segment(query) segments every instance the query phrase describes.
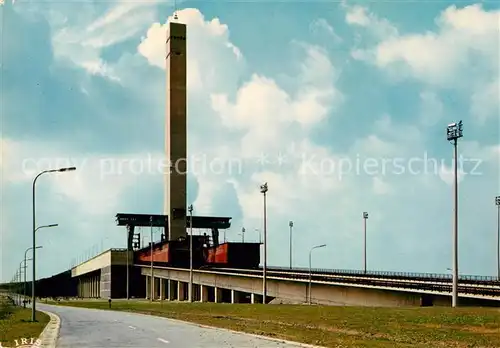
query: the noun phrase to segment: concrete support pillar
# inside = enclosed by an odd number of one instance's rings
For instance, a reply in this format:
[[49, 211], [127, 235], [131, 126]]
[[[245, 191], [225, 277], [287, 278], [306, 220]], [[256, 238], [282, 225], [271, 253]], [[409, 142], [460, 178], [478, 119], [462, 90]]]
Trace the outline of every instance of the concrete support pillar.
[[153, 280], [152, 287], [153, 285], [152, 293], [152, 297], [153, 301], [157, 299], [157, 278], [153, 276]]
[[165, 299], [164, 288], [164, 279], [162, 278], [159, 279], [160, 283], [159, 286], [160, 298], [161, 300]]
[[221, 303], [222, 301], [222, 289], [215, 287], [214, 296], [214, 302], [217, 303]]
[[173, 299], [172, 282], [171, 280], [167, 280], [166, 282], [167, 292], [167, 300], [169, 300], [169, 301]]
[[240, 292], [235, 290], [231, 290], [231, 304], [240, 303]]
[[178, 285], [172, 280], [167, 280], [168, 288], [168, 292], [167, 297], [169, 301], [173, 301], [176, 299], [175, 292], [175, 287]]
[[185, 291], [186, 287], [184, 282], [178, 281], [177, 284], [177, 296], [179, 301], [184, 301], [186, 300]]
[[256, 303], [255, 300], [255, 295], [253, 292], [250, 297], [251, 297], [251, 304], [255, 304]]
[[200, 285], [200, 302], [208, 302], [208, 287], [204, 285]]
[[160, 289], [161, 283], [161, 278], [156, 278], [155, 281], [155, 299], [161, 299], [161, 287]]
[[150, 285], [150, 276], [145, 276], [146, 286], [146, 294], [145, 298], [148, 299], [150, 298], [150, 292], [151, 294]]

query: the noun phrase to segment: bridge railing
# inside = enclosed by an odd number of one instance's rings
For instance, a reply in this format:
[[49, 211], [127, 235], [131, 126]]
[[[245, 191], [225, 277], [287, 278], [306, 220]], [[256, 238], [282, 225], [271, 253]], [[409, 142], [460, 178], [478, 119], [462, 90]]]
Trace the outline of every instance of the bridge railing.
[[[333, 269], [313, 268], [311, 272], [317, 273], [349, 275], [355, 275], [371, 277], [385, 277], [406, 278], [427, 280], [431, 279], [442, 280], [452, 280], [452, 274], [429, 273], [407, 272], [383, 271], [370, 271], [364, 272], [364, 270]], [[471, 275], [459, 275], [459, 280], [470, 281], [500, 281], [498, 277], [491, 276]], [[309, 268], [303, 268], [295, 267], [291, 269], [288, 267], [283, 267], [273, 266], [267, 268], [270, 270], [282, 271], [309, 272]]]

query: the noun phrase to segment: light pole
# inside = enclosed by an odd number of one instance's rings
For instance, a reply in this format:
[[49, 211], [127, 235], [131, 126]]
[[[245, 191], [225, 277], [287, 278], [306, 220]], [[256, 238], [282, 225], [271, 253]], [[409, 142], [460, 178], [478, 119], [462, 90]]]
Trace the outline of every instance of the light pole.
[[244, 243], [244, 239], [245, 229], [246, 228], [242, 227], [242, 233], [241, 231], [242, 239], [242, 243]]
[[366, 275], [367, 269], [367, 245], [366, 241], [367, 235], [367, 226], [368, 212], [363, 212], [364, 228], [364, 272]]
[[293, 221], [289, 221], [289, 268], [292, 269], [292, 233], [293, 225], [294, 225]]
[[193, 204], [189, 205], [188, 210], [190, 217], [190, 232], [189, 249], [190, 257], [189, 255], [190, 263], [189, 284], [189, 301], [193, 303], [193, 229], [192, 222]]
[[499, 282], [500, 280], [500, 196], [495, 197], [495, 201], [497, 208], [497, 275]]
[[[22, 295], [23, 300], [22, 302], [25, 309], [26, 286], [26, 275], [27, 261], [33, 260], [30, 258], [31, 259], [26, 259], [26, 257], [21, 261], [19, 270], [20, 272], [20, 279], [21, 277], [21, 272], [22, 272], [24, 276], [23, 289], [23, 297]], [[21, 279], [18, 280], [21, 282]], [[22, 267], [20, 266], [23, 265]]]
[[[27, 249], [26, 248], [24, 255], [24, 287], [23, 294], [26, 298], [26, 271], [27, 263], [26, 265], [27, 255], [28, 251], [32, 250], [32, 247], [31, 247]], [[36, 229], [37, 230], [41, 228], [55, 227], [58, 224], [55, 224], [51, 225], [41, 226]], [[38, 246], [34, 249], [38, 249], [42, 248], [42, 246]]]
[[151, 275], [150, 288], [151, 286], [150, 295], [150, 302], [154, 301], [154, 291], [155, 293], [154, 284], [154, 263], [153, 259], [154, 251], [153, 244], [154, 246], [153, 239], [153, 218], [154, 217], [150, 216], [150, 241], [151, 239], [150, 246], [151, 259], [150, 266]]
[[32, 322], [36, 322], [36, 301], [35, 294], [36, 272], [36, 257], [35, 253], [36, 245], [36, 211], [35, 204], [36, 206], [35, 193], [35, 187], [37, 179], [42, 175], [47, 173], [62, 172], [72, 171], [76, 170], [76, 167], [66, 167], [64, 168], [46, 170], [39, 173], [34, 179], [32, 185], [32, 239], [32, 260], [33, 258], [32, 270]]
[[260, 229], [255, 228], [254, 230], [257, 232], [258, 232], [259, 236], [259, 243], [262, 244], [262, 234]]
[[312, 247], [309, 253], [309, 275], [308, 298], [308, 303], [311, 304], [312, 300], [311, 301], [312, 295], [312, 291], [311, 293], [312, 287], [312, 251], [316, 249], [326, 247], [326, 244], [321, 244], [323, 245], [319, 245]]
[[454, 149], [454, 201], [453, 234], [453, 268], [452, 303], [452, 307], [458, 307], [458, 165], [457, 144], [459, 138], [463, 137], [463, 125], [461, 120], [457, 123], [449, 124], [447, 128], [447, 140], [452, 142]]
[[267, 234], [267, 223], [266, 194], [268, 191], [268, 186], [267, 182], [260, 186], [260, 191], [263, 195], [263, 208], [264, 228], [263, 235], [264, 233], [263, 248], [263, 255], [264, 253], [263, 262], [263, 304], [266, 304], [267, 290]]

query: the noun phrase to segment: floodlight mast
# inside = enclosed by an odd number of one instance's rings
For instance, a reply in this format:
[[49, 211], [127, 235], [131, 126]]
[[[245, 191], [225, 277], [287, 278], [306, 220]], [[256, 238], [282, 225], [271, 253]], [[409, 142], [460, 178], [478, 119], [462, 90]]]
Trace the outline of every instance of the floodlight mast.
[[457, 123], [452, 123], [447, 126], [447, 140], [452, 143], [454, 150], [454, 191], [453, 226], [453, 251], [452, 276], [453, 280], [452, 287], [452, 307], [458, 307], [458, 160], [457, 149], [458, 139], [463, 137], [463, 124], [461, 120]]
[[290, 219], [289, 224], [289, 268], [292, 269], [292, 235], [294, 223]]
[[367, 226], [368, 212], [363, 212], [364, 228], [364, 272], [366, 275], [367, 271], [367, 245], [366, 241], [367, 237]]
[[188, 292], [189, 298], [189, 302], [193, 302], [194, 298], [193, 295], [193, 225], [192, 227], [193, 221], [193, 205], [191, 204], [188, 208], [189, 215], [190, 221], [190, 226], [189, 247], [189, 271], [190, 269], [189, 276], [189, 287]]
[[267, 291], [267, 220], [266, 195], [268, 191], [268, 186], [267, 182], [260, 186], [260, 191], [263, 195], [263, 201], [264, 205], [263, 210], [264, 228], [263, 235], [264, 233], [263, 244], [263, 292], [263, 296], [262, 303], [266, 305]]
[[500, 196], [496, 196], [495, 201], [495, 203], [497, 207], [497, 277], [500, 282]]

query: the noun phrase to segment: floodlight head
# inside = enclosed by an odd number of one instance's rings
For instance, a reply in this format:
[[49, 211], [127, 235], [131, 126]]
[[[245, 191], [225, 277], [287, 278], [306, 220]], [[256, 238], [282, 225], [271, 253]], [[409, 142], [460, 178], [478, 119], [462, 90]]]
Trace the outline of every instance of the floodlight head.
[[363, 212], [363, 218], [366, 219], [368, 218], [368, 212]]
[[458, 124], [456, 123], [452, 123], [447, 126], [447, 139], [448, 141], [460, 139], [463, 135], [463, 122], [459, 120]]
[[264, 184], [260, 186], [260, 192], [264, 194], [268, 191], [268, 187], [267, 182], [265, 183]]
[[318, 248], [326, 247], [326, 244], [321, 244], [323, 245], [319, 245]]
[[189, 205], [188, 210], [189, 213], [192, 213], [193, 211], [193, 205], [191, 205], [193, 204]]
[[244, 227], [242, 227], [242, 232], [244, 233], [246, 231]]
[[497, 206], [500, 206], [500, 196], [498, 196], [495, 198], [495, 202]]
[[289, 227], [293, 227], [294, 224], [293, 221], [289, 221]]
[[59, 225], [57, 224], [50, 224], [45, 227], [56, 227]]

